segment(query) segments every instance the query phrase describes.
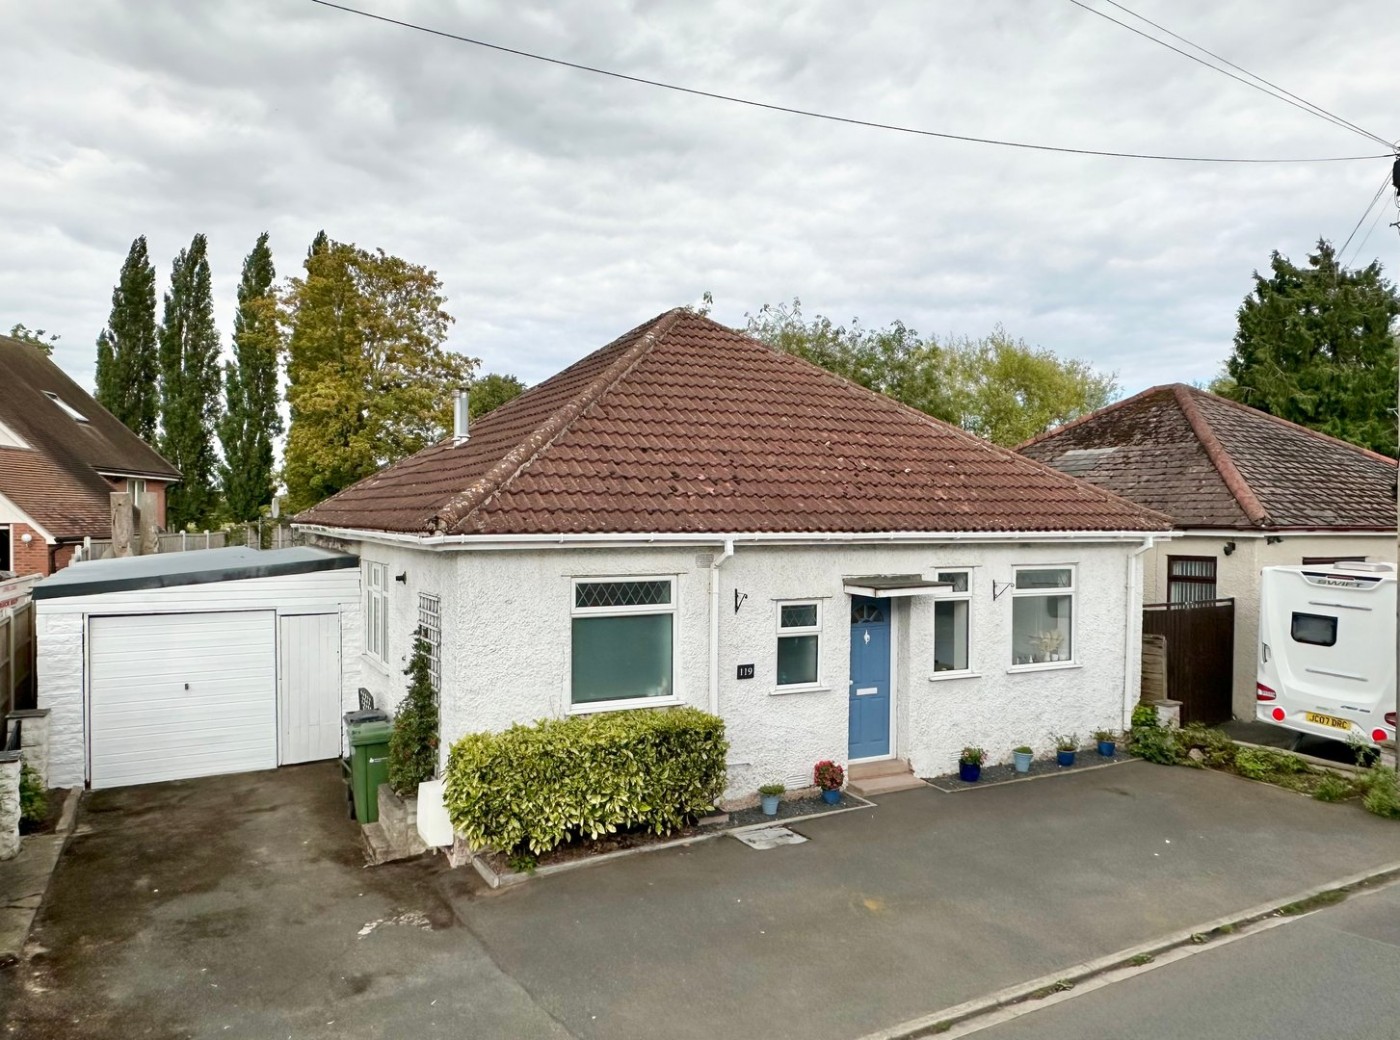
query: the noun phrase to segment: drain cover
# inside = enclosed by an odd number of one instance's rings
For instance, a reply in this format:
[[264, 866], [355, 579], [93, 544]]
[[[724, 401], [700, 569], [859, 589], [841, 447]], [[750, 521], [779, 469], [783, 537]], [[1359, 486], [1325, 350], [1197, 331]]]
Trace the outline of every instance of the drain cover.
[[779, 826], [771, 826], [756, 829], [734, 832], [733, 837], [754, 849], [765, 850], [784, 845], [794, 845], [806, 842], [807, 838], [785, 827]]

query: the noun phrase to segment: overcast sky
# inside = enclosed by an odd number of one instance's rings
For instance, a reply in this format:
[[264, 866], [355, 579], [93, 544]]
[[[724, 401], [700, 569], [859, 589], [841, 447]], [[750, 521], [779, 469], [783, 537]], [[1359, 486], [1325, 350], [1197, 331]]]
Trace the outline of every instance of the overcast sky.
[[[412, 32], [296, 0], [71, 0], [62, 4], [0, 0], [0, 328], [19, 322], [61, 333], [58, 361], [85, 385], [120, 265], [134, 236], [147, 234], [163, 290], [172, 256], [198, 231], [208, 233], [225, 346], [241, 258], [266, 228], [282, 275], [296, 271], [316, 230], [437, 269], [455, 318], [450, 345], [534, 383], [658, 312], [714, 292], [714, 318], [736, 326], [761, 305], [801, 296], [805, 311], [877, 326], [899, 319], [926, 333], [983, 335], [1000, 322], [1015, 336], [1118, 372], [1125, 389], [1212, 377], [1229, 350], [1236, 309], [1272, 248], [1301, 259], [1319, 236], [1344, 240], [1389, 168], [1388, 161], [1282, 166], [1223, 166], [1067, 156], [921, 138], [750, 109], [624, 83]], [[1240, 157], [1366, 155], [1384, 149], [1134, 36], [1064, 0], [720, 2], [349, 0], [355, 6], [509, 46], [728, 94], [917, 128], [1084, 148]], [[1385, 137], [1400, 135], [1400, 8], [1391, 0], [1126, 0], [1141, 13]], [[1380, 222], [1363, 255], [1400, 267], [1400, 238]]]

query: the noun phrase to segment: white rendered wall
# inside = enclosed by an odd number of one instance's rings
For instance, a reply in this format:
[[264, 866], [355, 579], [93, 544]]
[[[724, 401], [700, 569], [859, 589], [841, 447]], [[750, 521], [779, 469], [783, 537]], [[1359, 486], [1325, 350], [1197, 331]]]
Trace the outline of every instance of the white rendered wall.
[[357, 707], [363, 630], [358, 569], [344, 568], [301, 574], [50, 599], [35, 599], [36, 616], [38, 707], [50, 709], [50, 766], [52, 787], [80, 786], [86, 782], [85, 711], [85, 622], [90, 615], [183, 613], [192, 611], [275, 610], [280, 614], [339, 613], [341, 618], [341, 686], [344, 710]]
[[[762, 782], [806, 785], [816, 760], [847, 758], [850, 603], [842, 578], [874, 574], [915, 573], [933, 576], [939, 569], [972, 568], [971, 661], [975, 677], [932, 679], [933, 603], [925, 598], [895, 602], [896, 655], [894, 740], [896, 751], [924, 776], [951, 771], [964, 744], [979, 744], [998, 762], [1021, 742], [1049, 751], [1049, 732], [1076, 732], [1085, 741], [1095, 728], [1121, 728], [1124, 723], [1125, 638], [1131, 649], [1127, 666], [1129, 687], [1137, 691], [1139, 599], [1128, 600], [1129, 552], [1137, 546], [1060, 543], [1013, 546], [740, 547], [719, 572], [719, 708], [731, 740], [729, 797], [749, 795]], [[429, 551], [361, 543], [342, 546], [389, 567], [391, 668], [364, 658], [362, 683], [375, 691], [377, 705], [390, 706], [402, 696], [409, 633], [416, 624], [419, 591], [441, 596], [443, 616], [442, 754], [464, 734], [570, 712], [571, 580], [576, 577], [675, 576], [676, 582], [675, 684], [681, 701], [708, 710], [710, 561], [721, 547], [548, 549], [493, 551]], [[1011, 673], [1011, 592], [993, 601], [993, 583], [1011, 582], [1015, 565], [1056, 566], [1076, 566], [1075, 665]], [[775, 687], [777, 600], [814, 597], [822, 602], [821, 691], [780, 694]], [[739, 664], [754, 664], [754, 679], [736, 679]], [[735, 590], [746, 597], [735, 612]]]
[[[1268, 544], [1266, 538], [1245, 532], [1197, 534], [1187, 532], [1150, 550], [1144, 576], [1144, 603], [1166, 602], [1168, 556], [1209, 556], [1217, 559], [1217, 595], [1235, 599], [1233, 711], [1236, 718], [1251, 719], [1255, 717], [1259, 616], [1259, 572], [1265, 566], [1300, 565], [1305, 557], [1363, 556], [1374, 562], [1396, 562], [1396, 538], [1387, 535], [1311, 534], [1279, 534], [1280, 542]], [[1227, 557], [1223, 549], [1228, 542], [1234, 542], [1235, 549]]]

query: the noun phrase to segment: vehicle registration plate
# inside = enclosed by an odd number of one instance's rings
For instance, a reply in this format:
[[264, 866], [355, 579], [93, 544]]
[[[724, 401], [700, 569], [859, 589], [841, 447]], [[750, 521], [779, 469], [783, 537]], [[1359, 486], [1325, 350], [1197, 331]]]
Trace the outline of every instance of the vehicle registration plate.
[[1310, 722], [1342, 730], [1351, 730], [1351, 723], [1346, 720], [1334, 716], [1312, 712], [1306, 712], [1305, 717]]

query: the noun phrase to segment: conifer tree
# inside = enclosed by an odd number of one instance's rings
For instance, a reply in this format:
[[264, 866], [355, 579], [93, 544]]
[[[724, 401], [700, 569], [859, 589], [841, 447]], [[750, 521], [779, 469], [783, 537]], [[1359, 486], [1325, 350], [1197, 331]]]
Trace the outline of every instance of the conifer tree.
[[228, 518], [238, 521], [255, 520], [274, 494], [273, 441], [283, 429], [279, 413], [277, 376], [282, 337], [274, 289], [275, 270], [266, 232], [262, 233], [243, 263], [233, 335], [234, 359], [225, 365], [225, 412], [219, 426], [224, 462], [220, 472]]
[[113, 292], [109, 322], [97, 338], [96, 399], [128, 427], [148, 442], [154, 442], [159, 410], [158, 387], [159, 361], [156, 328], [155, 271], [149, 259], [145, 236], [140, 236], [133, 241]]
[[189, 248], [178, 253], [173, 263], [169, 290], [164, 297], [164, 314], [160, 333], [162, 453], [181, 473], [181, 481], [170, 489], [167, 497], [166, 524], [173, 529], [208, 523], [217, 501], [214, 480], [217, 458], [213, 442], [220, 409], [219, 337], [213, 318], [212, 290], [205, 235], [196, 234]]
[[413, 652], [405, 673], [409, 678], [408, 689], [396, 712], [389, 747], [388, 780], [393, 789], [402, 796], [416, 794], [418, 784], [433, 779], [438, 763], [439, 729], [438, 694], [431, 677], [431, 647], [420, 630], [416, 635]]

